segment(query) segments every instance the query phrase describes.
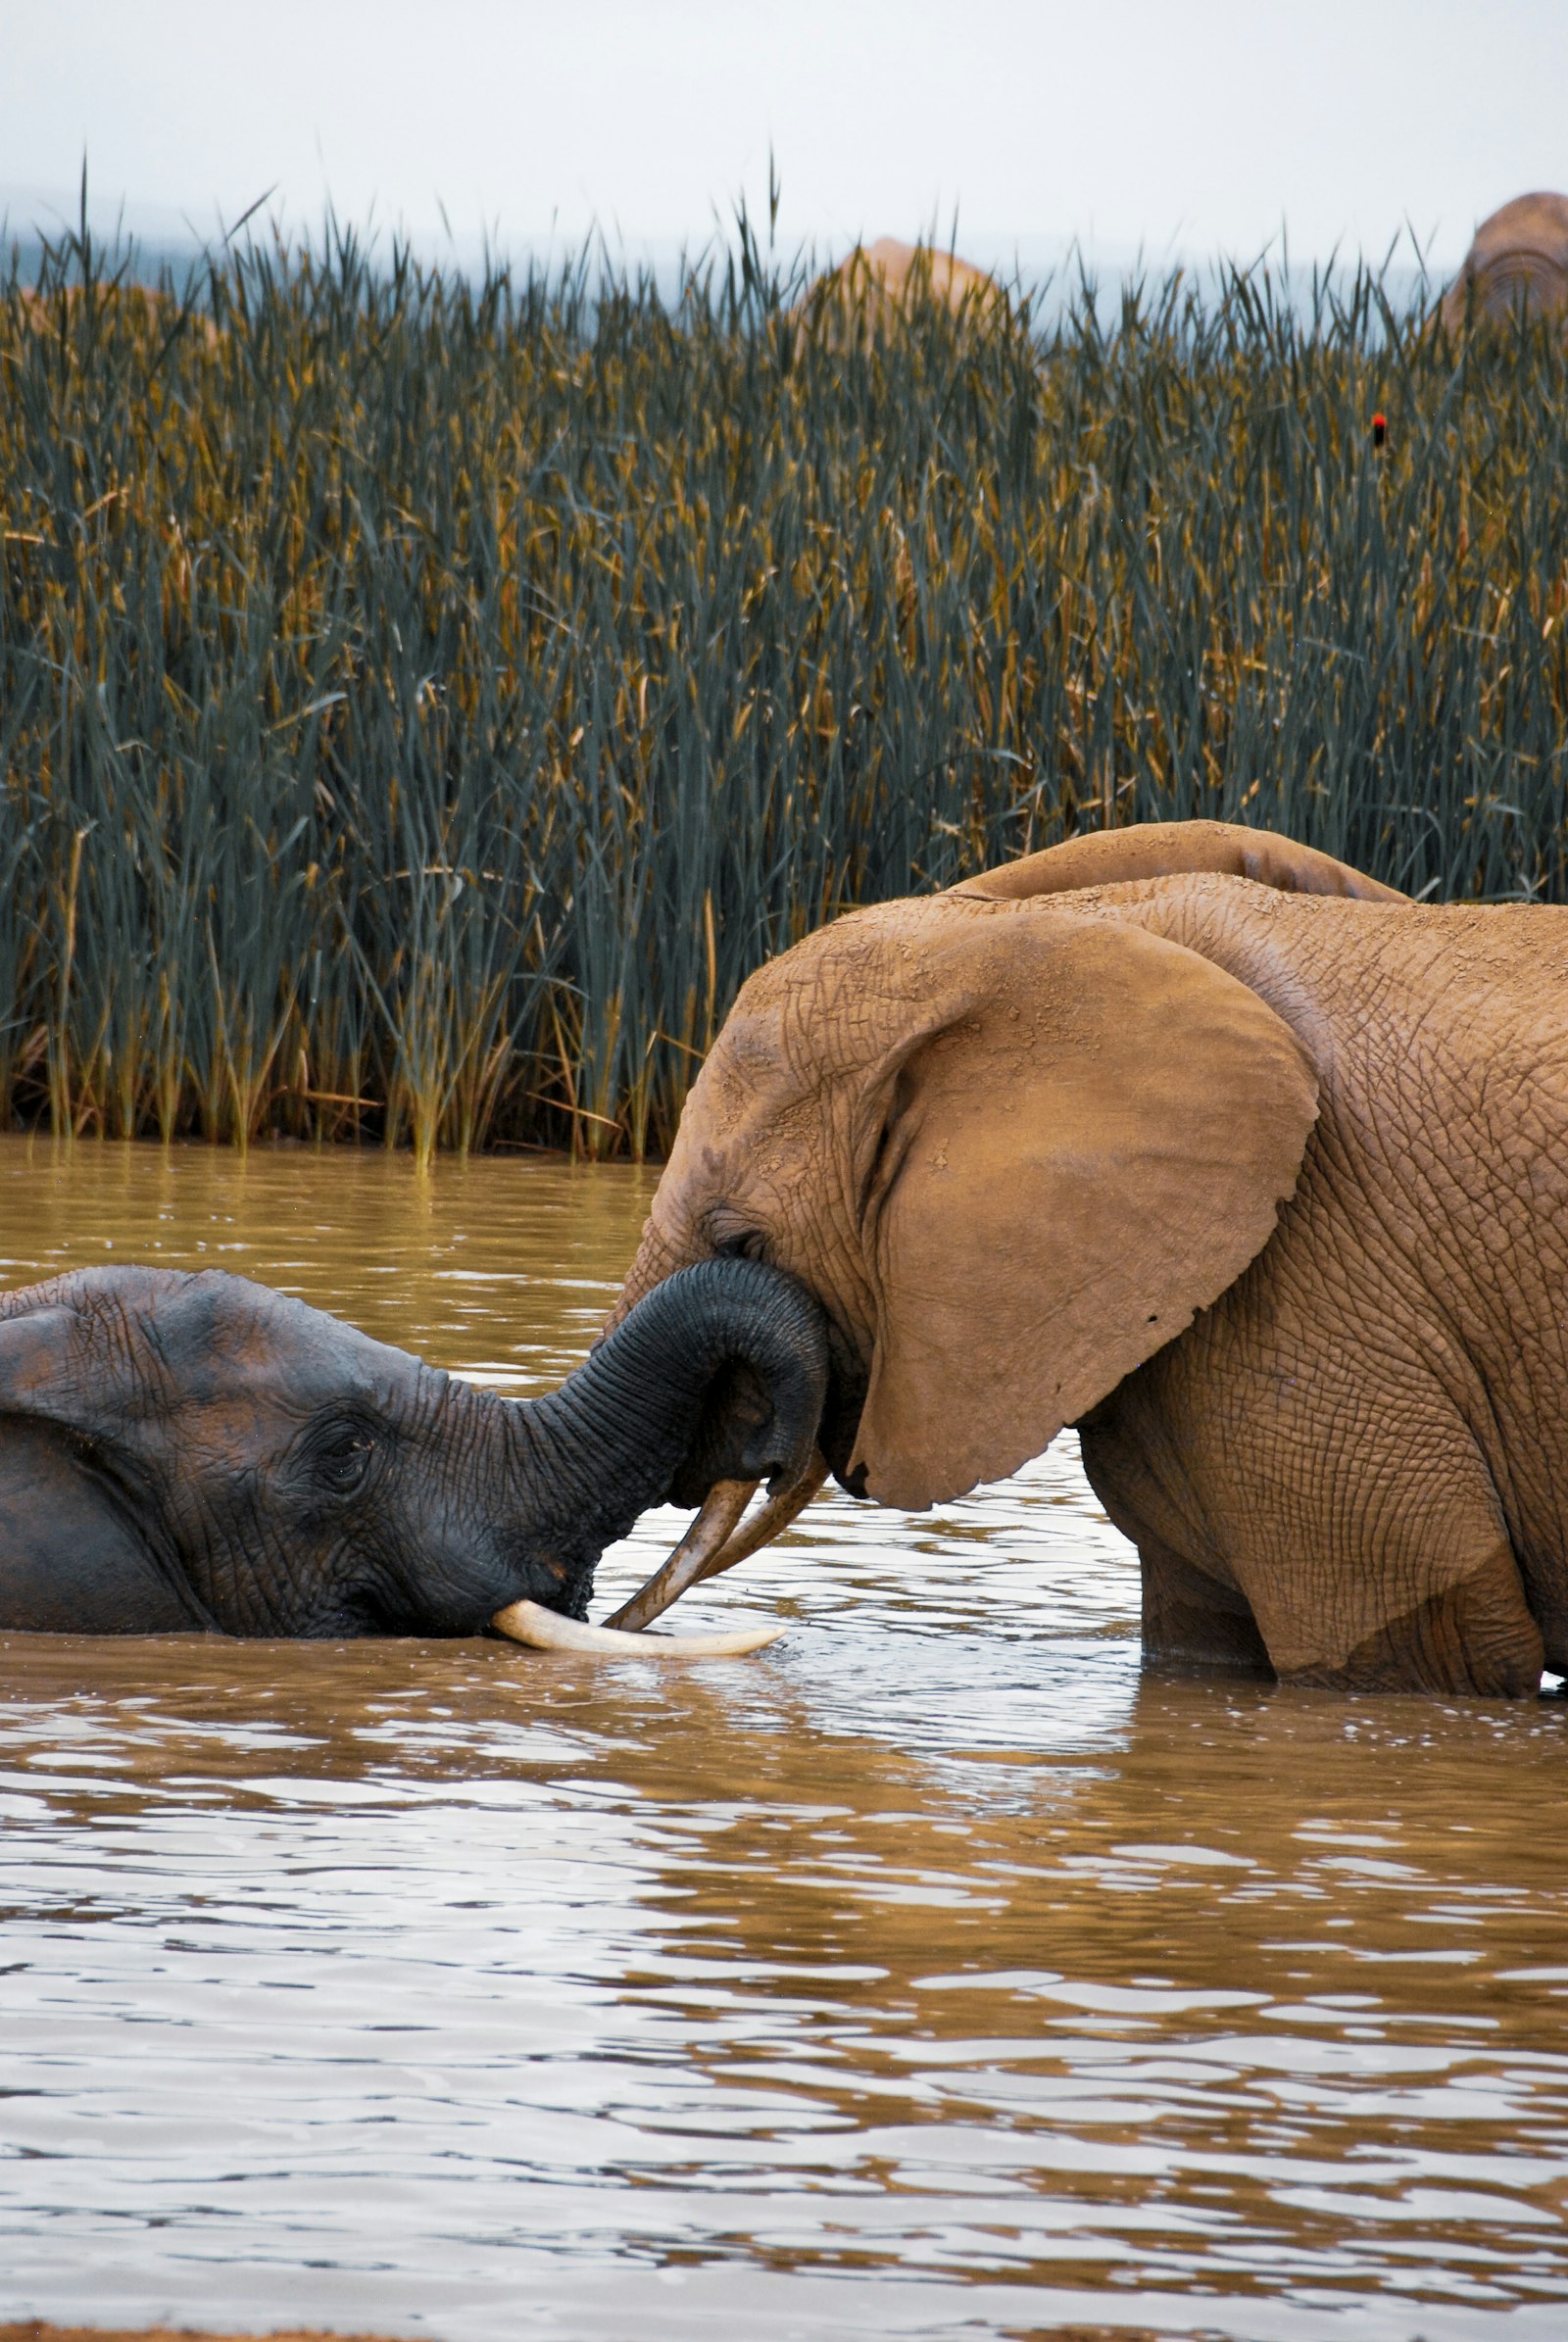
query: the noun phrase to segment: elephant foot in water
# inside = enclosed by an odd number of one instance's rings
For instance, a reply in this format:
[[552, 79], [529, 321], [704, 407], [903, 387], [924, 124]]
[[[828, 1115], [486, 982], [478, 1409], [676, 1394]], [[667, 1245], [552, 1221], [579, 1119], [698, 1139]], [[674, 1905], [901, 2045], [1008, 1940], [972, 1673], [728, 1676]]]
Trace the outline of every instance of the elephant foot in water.
[[1356, 1692], [1427, 1692], [1452, 1696], [1522, 1697], [1537, 1692], [1546, 1659], [1542, 1635], [1526, 1606], [1520, 1575], [1510, 1549], [1499, 1546], [1472, 1576], [1429, 1598], [1363, 1638], [1342, 1659], [1275, 1669], [1250, 1604], [1240, 1590], [1209, 1577], [1156, 1540], [1139, 1541], [1143, 1576], [1143, 1635], [1146, 1661], [1161, 1668], [1224, 1668], [1274, 1676], [1289, 1684]]
[[1240, 1590], [1204, 1574], [1156, 1539], [1139, 1538], [1142, 1579], [1142, 1636], [1145, 1663], [1163, 1670], [1231, 1669], [1251, 1674], [1274, 1675], [1267, 1649], [1250, 1606]]
[[1292, 1670], [1286, 1681], [1351, 1691], [1424, 1691], [1456, 1696], [1526, 1697], [1538, 1691], [1545, 1662], [1543, 1635], [1525, 1605], [1519, 1571], [1510, 1550], [1502, 1546], [1477, 1573], [1417, 1605], [1357, 1644], [1341, 1663]]

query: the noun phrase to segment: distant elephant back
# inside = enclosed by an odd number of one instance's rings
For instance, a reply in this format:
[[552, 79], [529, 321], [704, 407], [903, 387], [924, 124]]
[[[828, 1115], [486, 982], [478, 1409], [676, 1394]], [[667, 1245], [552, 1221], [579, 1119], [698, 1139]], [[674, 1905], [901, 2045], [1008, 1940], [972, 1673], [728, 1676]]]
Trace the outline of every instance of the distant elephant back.
[[913, 315], [922, 302], [946, 309], [957, 317], [979, 318], [1009, 314], [1005, 292], [993, 276], [950, 251], [924, 245], [910, 245], [891, 237], [880, 237], [868, 246], [858, 243], [841, 265], [818, 279], [797, 306], [795, 316], [839, 333], [854, 317], [870, 323], [898, 313]]
[[1568, 195], [1536, 191], [1513, 200], [1489, 217], [1477, 231], [1458, 276], [1443, 302], [1442, 317], [1450, 331], [1458, 330], [1470, 313], [1477, 318], [1505, 325], [1521, 307], [1541, 316], [1568, 314]]
[[1180, 874], [1235, 875], [1283, 892], [1391, 903], [1407, 901], [1399, 892], [1320, 852], [1270, 831], [1215, 821], [1152, 822], [1085, 834], [974, 877], [948, 891], [963, 899], [1014, 901]]

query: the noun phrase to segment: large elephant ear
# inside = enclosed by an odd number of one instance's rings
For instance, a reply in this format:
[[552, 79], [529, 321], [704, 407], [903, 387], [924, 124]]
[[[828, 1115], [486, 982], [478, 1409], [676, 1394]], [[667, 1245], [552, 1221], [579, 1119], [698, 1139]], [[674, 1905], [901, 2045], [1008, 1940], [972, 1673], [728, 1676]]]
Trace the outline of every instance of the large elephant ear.
[[[126, 1379], [133, 1345], [125, 1310], [102, 1304], [93, 1287], [104, 1271], [72, 1271], [27, 1288], [0, 1293], [0, 1418], [28, 1418], [84, 1439], [121, 1430], [147, 1389], [147, 1368], [156, 1366], [156, 1357], [144, 1361], [142, 1377]], [[167, 1273], [132, 1269], [107, 1272], [122, 1290], [130, 1280], [174, 1282]]]
[[1392, 903], [1405, 902], [1408, 898], [1349, 865], [1275, 832], [1210, 820], [1137, 823], [1112, 830], [1086, 833], [960, 883], [950, 892], [969, 900], [1015, 901], [1179, 874], [1221, 874], [1241, 877], [1279, 891]]
[[74, 1426], [77, 1418], [83, 1346], [78, 1317], [72, 1309], [57, 1302], [28, 1305], [33, 1295], [29, 1293], [0, 1295], [0, 1416], [25, 1415]]
[[148, 1634], [211, 1629], [215, 1624], [170, 1556], [153, 1548], [105, 1474], [94, 1442], [103, 1409], [104, 1358], [78, 1309], [51, 1297], [63, 1282], [0, 1297], [0, 1624], [7, 1628], [49, 1633]]
[[868, 1391], [847, 1480], [882, 1502], [918, 1509], [1017, 1469], [1214, 1302], [1265, 1244], [1295, 1185], [1316, 1107], [1315, 1074], [1288, 1026], [1248, 988], [1188, 949], [1120, 922], [1064, 912], [1048, 920], [983, 911], [960, 919], [928, 965], [943, 1010], [882, 1080], [883, 1136], [866, 1187], [866, 1244], [878, 1317]]

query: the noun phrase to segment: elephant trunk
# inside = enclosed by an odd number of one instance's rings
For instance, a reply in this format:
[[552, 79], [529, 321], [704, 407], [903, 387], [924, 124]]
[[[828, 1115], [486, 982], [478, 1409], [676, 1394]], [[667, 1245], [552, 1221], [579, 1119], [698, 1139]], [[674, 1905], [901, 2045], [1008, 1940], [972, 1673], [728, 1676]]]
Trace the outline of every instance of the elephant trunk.
[[[650, 1506], [667, 1500], [697, 1504], [718, 1488], [794, 1485], [808, 1471], [824, 1407], [828, 1370], [825, 1321], [818, 1305], [792, 1277], [760, 1263], [720, 1257], [678, 1271], [644, 1295], [558, 1391], [515, 1409], [529, 1518], [523, 1575], [552, 1610], [582, 1618], [599, 1555]], [[728, 1495], [719, 1510], [736, 1512]]]

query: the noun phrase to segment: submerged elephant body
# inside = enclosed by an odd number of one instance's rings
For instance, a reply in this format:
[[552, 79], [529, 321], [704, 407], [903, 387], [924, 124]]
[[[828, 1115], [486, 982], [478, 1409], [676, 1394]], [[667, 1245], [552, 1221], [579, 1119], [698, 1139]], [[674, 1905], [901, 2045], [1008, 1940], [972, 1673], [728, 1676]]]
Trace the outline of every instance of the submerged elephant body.
[[765, 968], [747, 986], [693, 1093], [622, 1305], [691, 1261], [728, 1249], [787, 1266], [825, 1305], [835, 1367], [823, 1450], [853, 1491], [918, 1507], [1009, 1472], [1076, 1422], [1091, 1483], [1142, 1555], [1146, 1648], [1153, 1656], [1270, 1664], [1283, 1678], [1353, 1685], [1522, 1694], [1568, 1660], [1568, 910], [1418, 906], [1290, 842], [1195, 823], [1078, 842], [939, 897], [854, 913]]
[[789, 1281], [737, 1262], [677, 1293], [672, 1308], [636, 1314], [561, 1390], [524, 1403], [484, 1392], [286, 1296], [238, 1277], [131, 1268], [86, 1270], [0, 1298], [0, 1629], [101, 1633], [217, 1631], [245, 1635], [472, 1635], [518, 1601], [581, 1617], [600, 1551], [667, 1494], [699, 1496], [724, 1473], [792, 1473], [812, 1450], [824, 1371], [818, 1312]]

